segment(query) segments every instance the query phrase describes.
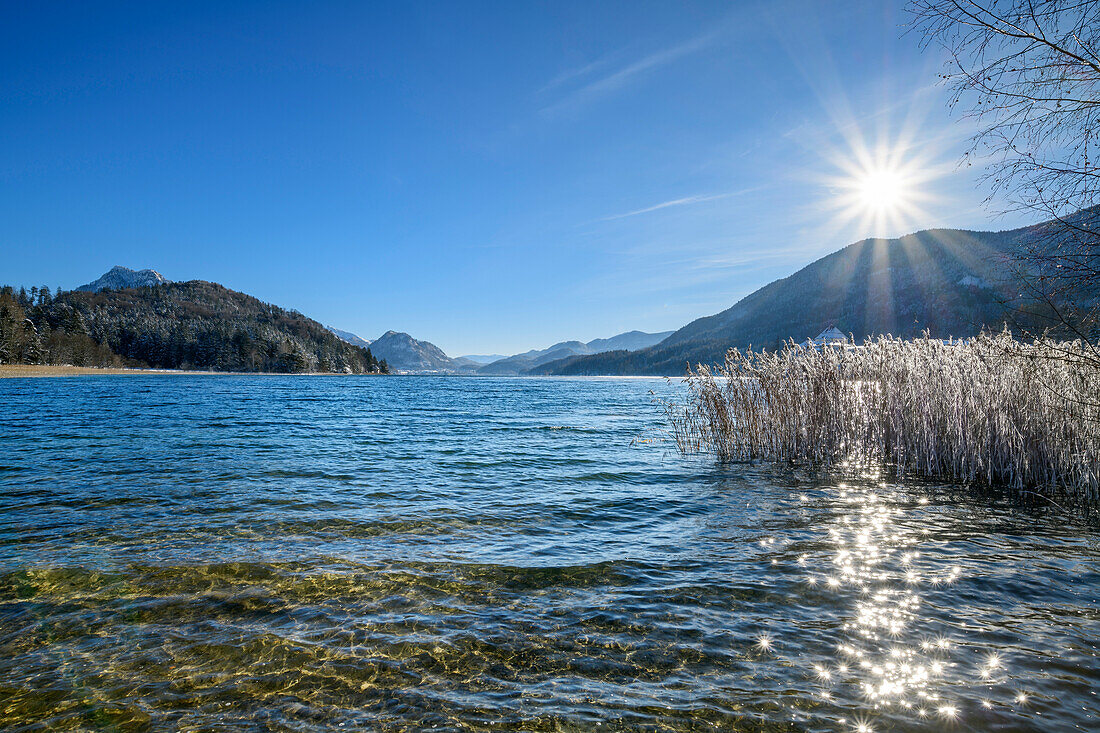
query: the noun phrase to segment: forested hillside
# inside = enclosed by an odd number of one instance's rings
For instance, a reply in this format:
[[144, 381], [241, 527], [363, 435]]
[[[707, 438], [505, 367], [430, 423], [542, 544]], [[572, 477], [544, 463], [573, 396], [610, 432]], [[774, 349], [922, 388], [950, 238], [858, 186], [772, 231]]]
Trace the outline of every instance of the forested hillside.
[[983, 328], [997, 330], [1027, 316], [1026, 312], [1006, 312], [1005, 303], [1019, 298], [1005, 264], [1009, 256], [1034, 239], [1037, 227], [1000, 232], [929, 230], [896, 239], [869, 239], [854, 243], [750, 294], [723, 312], [694, 320], [654, 346], [635, 352], [619, 351], [560, 360], [542, 365], [535, 373], [564, 374], [683, 374], [688, 365], [721, 363], [728, 348], [778, 348], [788, 340], [803, 341], [832, 325], [859, 341], [879, 333], [911, 338], [928, 331], [933, 337], [964, 337], [978, 334]]
[[194, 281], [120, 290], [51, 292], [48, 288], [0, 289], [0, 363], [72, 364], [79, 366], [145, 366], [154, 368], [254, 372], [287, 372], [387, 373], [387, 365], [375, 359], [371, 352], [340, 340], [320, 324], [295, 311], [289, 311], [211, 282]]

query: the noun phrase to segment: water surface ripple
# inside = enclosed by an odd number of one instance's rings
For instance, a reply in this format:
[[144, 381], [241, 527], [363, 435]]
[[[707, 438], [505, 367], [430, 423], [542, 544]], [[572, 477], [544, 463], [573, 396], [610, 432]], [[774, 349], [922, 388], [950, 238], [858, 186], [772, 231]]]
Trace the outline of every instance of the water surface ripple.
[[660, 380], [130, 376], [0, 381], [0, 728], [7, 730], [616, 730], [976, 730], [1100, 730], [1100, 550], [1095, 533], [1055, 512], [1024, 511], [937, 486], [898, 484], [870, 474], [829, 474], [684, 460], [661, 440], [661, 421], [649, 391], [670, 398], [680, 387]]

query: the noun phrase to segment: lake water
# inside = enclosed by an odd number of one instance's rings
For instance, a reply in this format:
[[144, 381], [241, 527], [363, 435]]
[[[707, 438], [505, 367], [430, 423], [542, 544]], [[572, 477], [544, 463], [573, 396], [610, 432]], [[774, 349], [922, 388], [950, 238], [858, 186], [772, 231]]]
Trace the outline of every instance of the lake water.
[[663, 730], [1100, 730], [1100, 544], [1097, 533], [1055, 510], [1040, 513], [981, 502], [962, 491], [884, 481], [874, 475], [830, 475], [681, 458], [666, 441], [651, 393], [673, 398], [681, 387], [661, 380], [127, 376], [0, 381], [0, 728], [7, 730]]

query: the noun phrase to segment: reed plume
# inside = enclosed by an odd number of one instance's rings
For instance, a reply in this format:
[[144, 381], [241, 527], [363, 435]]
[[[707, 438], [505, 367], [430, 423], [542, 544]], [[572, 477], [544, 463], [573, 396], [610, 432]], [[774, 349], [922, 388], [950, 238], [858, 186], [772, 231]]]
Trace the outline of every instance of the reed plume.
[[1100, 494], [1100, 376], [1087, 357], [1089, 344], [1038, 340], [1023, 343], [1006, 332], [947, 343], [934, 339], [902, 340], [888, 336], [873, 338], [860, 347], [825, 347], [819, 351], [792, 343], [777, 351], [728, 351], [723, 365], [713, 368], [701, 365], [687, 373], [687, 402], [666, 404], [674, 439], [682, 453], [709, 452], [726, 461], [783, 461], [825, 466], [850, 462], [883, 464], [897, 474], [1066, 495], [1096, 507]]

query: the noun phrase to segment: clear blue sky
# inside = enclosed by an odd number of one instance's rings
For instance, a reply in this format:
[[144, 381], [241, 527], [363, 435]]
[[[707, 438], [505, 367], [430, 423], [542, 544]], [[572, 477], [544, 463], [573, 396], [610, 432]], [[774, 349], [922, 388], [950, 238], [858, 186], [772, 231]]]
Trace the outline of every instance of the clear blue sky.
[[[1021, 223], [983, 210], [974, 169], [956, 169], [968, 126], [947, 112], [937, 53], [921, 53], [899, 2], [584, 2], [3, 3], [0, 18], [0, 282], [75, 287], [117, 264], [158, 269], [170, 278], [214, 280], [372, 339], [389, 328], [432, 341], [449, 353], [512, 353], [572, 338], [587, 340], [633, 329], [664, 331], [726, 308], [745, 294], [855, 239], [938, 226], [992, 229]], [[843, 168], [861, 144], [898, 148], [938, 175], [920, 184], [921, 210], [873, 223], [837, 211]]]

